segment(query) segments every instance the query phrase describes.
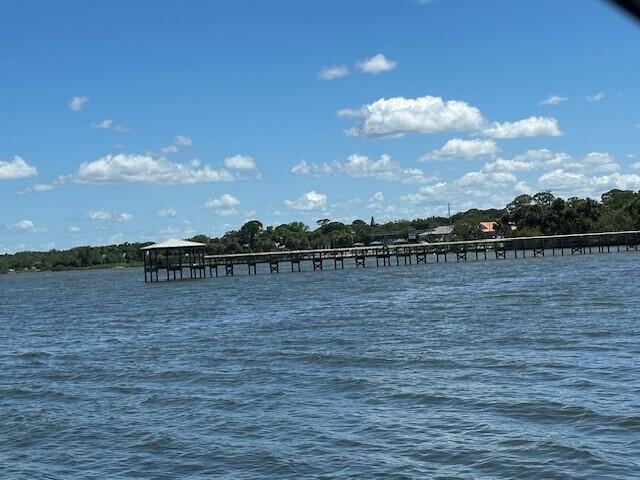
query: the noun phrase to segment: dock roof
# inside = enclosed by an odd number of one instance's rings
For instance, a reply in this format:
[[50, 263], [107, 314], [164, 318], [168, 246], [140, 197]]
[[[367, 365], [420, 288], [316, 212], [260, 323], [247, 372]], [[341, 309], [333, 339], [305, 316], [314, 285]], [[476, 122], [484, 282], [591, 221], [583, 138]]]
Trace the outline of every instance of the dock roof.
[[176, 239], [170, 239], [163, 242], [150, 245], [141, 249], [142, 250], [156, 250], [171, 249], [190, 248], [205, 247], [206, 245], [202, 243]]

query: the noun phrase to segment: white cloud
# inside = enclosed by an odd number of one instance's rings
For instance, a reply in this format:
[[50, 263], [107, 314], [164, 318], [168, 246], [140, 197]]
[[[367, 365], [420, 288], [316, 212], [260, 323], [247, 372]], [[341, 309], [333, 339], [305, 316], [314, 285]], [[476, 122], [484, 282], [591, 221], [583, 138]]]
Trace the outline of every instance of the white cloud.
[[204, 206], [206, 208], [213, 209], [216, 214], [224, 216], [233, 215], [237, 213], [236, 207], [240, 205], [240, 201], [232, 195], [228, 194], [224, 194], [219, 197], [212, 199], [206, 202]]
[[116, 124], [110, 119], [106, 119], [99, 122], [92, 123], [91, 126], [98, 129], [108, 129], [124, 133], [132, 131], [129, 128], [122, 125]]
[[454, 182], [454, 184], [463, 187], [470, 187], [474, 186], [487, 187], [497, 184], [507, 184], [511, 183], [514, 184], [518, 182], [516, 178], [511, 172], [499, 172], [491, 173], [476, 171], [466, 173], [463, 177], [462, 177]]
[[536, 168], [537, 164], [532, 161], [513, 159], [506, 160], [506, 159], [499, 158], [492, 162], [486, 163], [482, 170], [489, 173], [498, 172], [523, 172], [530, 171]]
[[505, 139], [525, 137], [548, 136], [558, 136], [562, 135], [556, 119], [548, 117], [531, 117], [513, 122], [494, 122], [482, 130], [483, 135], [494, 138]]
[[620, 167], [618, 163], [616, 163], [611, 155], [605, 152], [592, 152], [583, 157], [581, 160], [576, 159], [565, 153], [554, 153], [547, 149], [541, 149], [537, 150], [530, 150], [511, 159], [505, 159], [499, 158], [494, 161], [486, 163], [481, 171], [488, 173], [501, 172], [525, 172], [535, 170], [560, 170], [564, 172], [569, 172], [586, 174], [601, 173], [611, 173], [619, 171]]
[[290, 172], [295, 175], [306, 175], [310, 173], [311, 169], [308, 163], [304, 160], [302, 160], [299, 162], [291, 168]]
[[403, 168], [388, 155], [384, 154], [377, 160], [371, 160], [366, 156], [358, 154], [353, 154], [348, 156], [346, 162], [336, 164], [338, 170], [349, 176], [359, 178], [372, 178], [389, 181], [400, 181], [406, 183], [423, 183], [429, 179], [420, 169], [414, 168]]
[[307, 211], [317, 210], [325, 206], [327, 202], [327, 196], [321, 193], [317, 193], [313, 190], [303, 194], [298, 198], [294, 200], [286, 200], [284, 204], [290, 208], [298, 210]]
[[531, 195], [535, 193], [533, 189], [531, 188], [527, 182], [523, 181], [519, 181], [514, 187], [515, 191], [519, 194], [524, 194]]
[[296, 175], [314, 175], [315, 177], [328, 176], [339, 173], [355, 178], [370, 178], [387, 181], [397, 181], [405, 183], [424, 183], [433, 179], [418, 168], [404, 168], [397, 162], [392, 160], [388, 154], [382, 154], [378, 160], [373, 160], [364, 155], [358, 154], [353, 154], [348, 156], [345, 162], [335, 162], [331, 165], [326, 163], [320, 164], [310, 164], [303, 160], [291, 168], [291, 172]]
[[134, 219], [134, 215], [129, 213], [123, 212], [121, 213], [120, 213], [118, 218], [120, 222], [121, 221], [124, 222], [130, 221]]
[[568, 101], [568, 99], [569, 98], [556, 95], [550, 95], [549, 97], [539, 102], [538, 105], [543, 106], [552, 106], [557, 105], [560, 103]]
[[593, 95], [585, 97], [587, 101], [592, 103], [601, 101], [602, 100], [605, 98], [605, 93], [601, 91]]
[[174, 145], [169, 145], [162, 148], [161, 147], [161, 152], [166, 154], [169, 153], [175, 153], [178, 151], [178, 147], [177, 147]]
[[321, 69], [317, 76], [321, 80], [331, 80], [348, 76], [350, 72], [347, 66], [343, 65], [338, 65], [334, 66], [326, 66]]
[[636, 169], [640, 169], [640, 162], [636, 162], [631, 165], [632, 167], [632, 168]]
[[180, 146], [190, 146], [192, 145], [192, 141], [189, 137], [182, 135], [177, 135], [174, 140], [174, 144]]
[[62, 186], [65, 182], [65, 177], [61, 175], [58, 179], [50, 183], [41, 183], [35, 184], [22, 190], [17, 193], [22, 194], [26, 194], [34, 192], [44, 192], [54, 190]]
[[626, 190], [636, 190], [640, 189], [640, 175], [636, 174], [626, 174], [615, 172], [610, 174], [590, 176], [584, 173], [567, 171], [562, 169], [556, 169], [540, 176], [538, 180], [538, 186], [542, 189], [549, 189], [561, 194], [569, 196], [583, 196], [598, 197], [603, 193], [614, 188]]
[[179, 149], [179, 147], [192, 146], [192, 141], [190, 138], [183, 135], [177, 135], [174, 139], [173, 144], [160, 148], [161, 152], [167, 154], [172, 153], [176, 153]]
[[177, 216], [177, 210], [175, 207], [172, 207], [168, 208], [162, 209], [157, 212], [158, 216], [165, 217], [173, 217]]
[[357, 109], [343, 109], [338, 112], [338, 116], [361, 118], [359, 126], [347, 130], [347, 135], [369, 137], [400, 137], [409, 133], [433, 134], [451, 132], [472, 132], [495, 138], [511, 138], [541, 136], [557, 136], [562, 134], [556, 119], [549, 117], [531, 117], [513, 122], [497, 122], [489, 123], [482, 115], [479, 109], [461, 100], [444, 101], [441, 97], [426, 96], [413, 99], [401, 97], [383, 98]]
[[448, 140], [440, 149], [434, 150], [420, 159], [420, 161], [439, 160], [458, 158], [463, 158], [468, 159], [480, 156], [494, 156], [498, 151], [495, 141], [490, 139], [477, 139], [467, 140], [456, 138]]
[[69, 102], [69, 108], [74, 111], [79, 111], [83, 109], [86, 104], [89, 100], [89, 97], [83, 96], [73, 96]]
[[80, 232], [80, 228], [76, 226], [71, 226], [67, 229], [72, 233], [76, 233]]
[[105, 129], [109, 129], [113, 125], [113, 121], [109, 119], [106, 119], [99, 122], [93, 123], [92, 122], [92, 127], [94, 128]]
[[357, 67], [361, 72], [374, 75], [385, 72], [390, 71], [396, 68], [397, 62], [386, 58], [383, 54], [379, 53], [370, 58], [362, 60], [357, 63]]
[[101, 220], [105, 221], [107, 220], [111, 220], [112, 216], [109, 212], [101, 210], [93, 210], [87, 213], [87, 215], [89, 219], [94, 220]]
[[385, 200], [383, 192], [379, 191], [374, 194], [369, 200], [369, 205], [368, 203], [367, 208], [378, 209], [380, 209]]
[[351, 135], [370, 137], [399, 137], [409, 133], [422, 133], [426, 134], [443, 133], [453, 131], [477, 131], [481, 129], [485, 122], [479, 110], [463, 101], [454, 100], [444, 101], [441, 97], [426, 96], [413, 99], [400, 97], [386, 99], [382, 98], [357, 110], [349, 109], [340, 110], [337, 115], [354, 117], [362, 119], [361, 125], [348, 131]]
[[22, 157], [15, 155], [12, 160], [0, 161], [0, 180], [9, 180], [20, 179], [30, 177], [37, 175], [37, 171], [36, 167], [29, 165]]
[[82, 163], [77, 172], [70, 178], [79, 183], [146, 183], [169, 184], [192, 184], [206, 182], [232, 181], [235, 177], [225, 170], [215, 170], [207, 165], [201, 168], [197, 168], [184, 164], [171, 162], [162, 157], [155, 158], [147, 154], [111, 154], [94, 161]]
[[254, 158], [250, 156], [242, 155], [236, 155], [224, 159], [225, 166], [232, 169], [243, 170], [253, 170], [256, 166]]
[[25, 219], [13, 224], [6, 225], [7, 229], [13, 232], [32, 232], [36, 233], [40, 232], [44, 232], [47, 230], [42, 227], [37, 227], [32, 220]]
[[581, 169], [590, 172], [611, 173], [619, 171], [620, 167], [618, 163], [616, 163], [611, 155], [605, 152], [592, 152], [583, 157]]

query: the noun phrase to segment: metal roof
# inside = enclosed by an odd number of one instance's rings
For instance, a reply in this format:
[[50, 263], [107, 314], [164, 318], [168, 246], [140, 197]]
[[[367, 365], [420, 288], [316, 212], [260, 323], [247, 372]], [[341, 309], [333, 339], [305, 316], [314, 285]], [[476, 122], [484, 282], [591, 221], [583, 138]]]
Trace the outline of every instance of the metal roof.
[[195, 242], [175, 239], [171, 239], [160, 243], [153, 244], [143, 248], [140, 250], [152, 250], [171, 249], [190, 248], [201, 247], [205, 247], [206, 245], [202, 243]]
[[425, 231], [419, 234], [419, 236], [438, 235], [447, 235], [452, 233], [453, 231], [453, 226], [451, 226], [445, 225], [447, 226], [439, 226], [434, 229], [428, 230]]

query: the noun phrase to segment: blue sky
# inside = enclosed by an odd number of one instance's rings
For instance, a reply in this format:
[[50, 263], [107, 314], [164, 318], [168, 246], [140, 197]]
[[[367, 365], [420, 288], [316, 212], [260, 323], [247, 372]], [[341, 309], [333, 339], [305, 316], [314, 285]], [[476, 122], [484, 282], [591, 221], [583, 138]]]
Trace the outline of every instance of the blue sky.
[[562, 196], [597, 196], [612, 188], [640, 189], [639, 25], [607, 3], [593, 0], [541, 1], [402, 0], [320, 1], [163, 1], [41, 2], [8, 0], [0, 14], [0, 252], [183, 237], [201, 233], [219, 235], [254, 217], [269, 225], [300, 219], [310, 224], [323, 217], [340, 220], [411, 218], [445, 213], [448, 202], [454, 211], [475, 207], [501, 207], [517, 194], [547, 190]]

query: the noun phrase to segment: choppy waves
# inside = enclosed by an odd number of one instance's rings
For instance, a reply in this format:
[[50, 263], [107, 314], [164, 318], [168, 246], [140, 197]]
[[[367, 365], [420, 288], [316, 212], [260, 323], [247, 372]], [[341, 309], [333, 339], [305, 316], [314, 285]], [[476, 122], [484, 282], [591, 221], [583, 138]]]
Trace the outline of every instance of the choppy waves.
[[419, 266], [238, 277], [145, 286], [138, 271], [97, 271], [0, 277], [0, 468], [3, 478], [230, 478], [529, 478], [640, 479], [640, 322], [640, 300], [635, 283], [640, 257], [632, 253], [498, 262]]

